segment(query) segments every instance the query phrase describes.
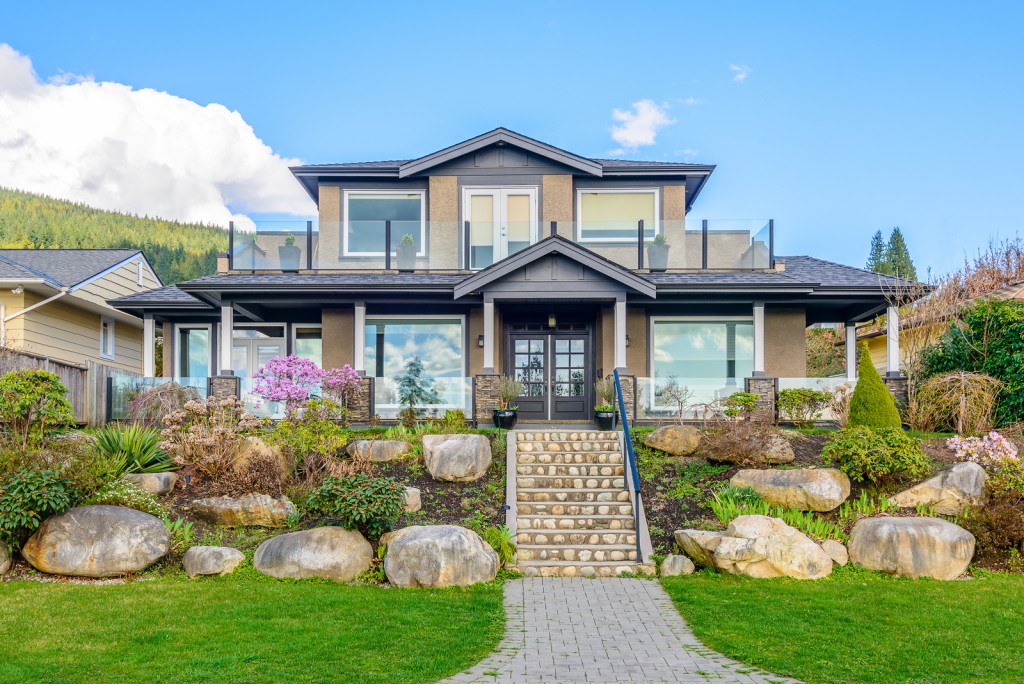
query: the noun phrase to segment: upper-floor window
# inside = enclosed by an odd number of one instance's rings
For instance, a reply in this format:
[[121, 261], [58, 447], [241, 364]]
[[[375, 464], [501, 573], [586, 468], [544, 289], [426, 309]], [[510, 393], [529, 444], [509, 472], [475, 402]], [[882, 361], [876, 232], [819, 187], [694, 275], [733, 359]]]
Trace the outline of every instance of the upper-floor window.
[[100, 350], [102, 358], [113, 359], [115, 356], [114, 320], [102, 316], [100, 326]]
[[658, 213], [659, 191], [655, 188], [578, 189], [577, 194], [577, 211], [578, 228], [577, 239], [581, 242], [636, 242], [639, 221], [644, 221], [644, 239], [652, 239], [659, 233], [657, 220]]
[[425, 193], [421, 191], [345, 191], [344, 199], [343, 254], [347, 256], [384, 256], [386, 240], [385, 235], [386, 222], [391, 221], [391, 237], [392, 253], [406, 234], [411, 235], [417, 247], [417, 255], [423, 256], [426, 239], [425, 204]]

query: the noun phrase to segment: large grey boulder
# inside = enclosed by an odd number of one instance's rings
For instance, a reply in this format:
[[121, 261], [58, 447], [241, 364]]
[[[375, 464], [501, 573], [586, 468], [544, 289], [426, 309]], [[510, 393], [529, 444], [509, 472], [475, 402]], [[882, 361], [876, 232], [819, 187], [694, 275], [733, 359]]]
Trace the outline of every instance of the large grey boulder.
[[821, 542], [820, 544], [822, 548], [829, 556], [835, 564], [842, 567], [847, 565], [849, 558], [848, 552], [846, 546], [842, 543], [836, 540], [829, 539]]
[[833, 568], [832, 560], [822, 548], [805, 535], [780, 519], [757, 515], [736, 517], [724, 533], [699, 530], [680, 530], [675, 533], [677, 543], [682, 551], [699, 565], [732, 574], [741, 574], [757, 578], [788, 577], [799, 579], [819, 579], [830, 574]]
[[259, 526], [272, 528], [285, 526], [290, 514], [296, 510], [295, 506], [288, 498], [283, 496], [277, 499], [265, 494], [248, 494], [240, 497], [223, 496], [194, 500], [191, 505], [193, 513], [202, 520], [218, 525], [230, 527], [247, 526]]
[[710, 461], [763, 465], [774, 465], [790, 463], [795, 460], [795, 453], [788, 439], [780, 432], [773, 430], [765, 430], [757, 437], [752, 437], [744, 444], [742, 449], [732, 449], [725, 451], [719, 451], [712, 448], [704, 448], [701, 453]]
[[125, 475], [121, 478], [138, 486], [144, 490], [156, 496], [162, 496], [170, 493], [173, 489], [178, 479], [177, 473], [173, 472], [165, 472], [163, 473], [134, 473]]
[[955, 579], [964, 573], [974, 554], [975, 538], [970, 532], [945, 520], [929, 517], [876, 517], [857, 520], [851, 532], [848, 547], [850, 559], [855, 565], [878, 571], [911, 578], [926, 577], [943, 580]]
[[452, 434], [448, 435], [423, 435], [423, 452], [426, 466], [433, 479], [441, 481], [467, 482], [477, 480], [485, 474], [492, 460], [490, 444], [486, 436], [477, 434]]
[[644, 436], [644, 445], [654, 448], [675, 456], [690, 456], [697, 450], [700, 443], [700, 431], [694, 427], [686, 425], [672, 425], [660, 427]]
[[0, 543], [0, 576], [9, 571], [12, 565], [12, 560], [5, 543]]
[[409, 444], [403, 440], [357, 440], [348, 444], [347, 451], [349, 455], [374, 462], [387, 462], [399, 459], [409, 453]]
[[147, 513], [117, 506], [95, 505], [74, 508], [44, 521], [22, 549], [22, 556], [34, 567], [44, 573], [100, 578], [142, 571], [168, 553], [171, 535], [162, 520]]
[[686, 575], [692, 574], [696, 569], [694, 563], [688, 557], [681, 555], [668, 555], [662, 562], [660, 568], [660, 575], [663, 577], [668, 577]]
[[988, 477], [984, 469], [978, 464], [971, 462], [961, 462], [947, 467], [931, 478], [892, 497], [890, 501], [900, 507], [913, 508], [920, 504], [930, 507], [936, 514], [957, 516], [970, 506], [982, 506], [989, 500], [986, 485]]
[[737, 487], [750, 487], [773, 506], [779, 506], [807, 511], [831, 511], [838, 507], [849, 497], [851, 484], [847, 475], [838, 469], [826, 468], [820, 469], [809, 468], [781, 470], [751, 469], [738, 471], [730, 480], [730, 484]]
[[199, 575], [225, 575], [230, 573], [244, 560], [245, 556], [240, 550], [229, 547], [207, 546], [192, 546], [185, 552], [183, 559], [183, 567], [190, 578]]
[[383, 535], [380, 542], [388, 547], [383, 566], [388, 579], [392, 584], [402, 587], [437, 587], [462, 586], [494, 580], [499, 567], [499, 559], [493, 549], [474, 532], [468, 529], [452, 525], [433, 525], [408, 527]]
[[313, 529], [279, 535], [266, 541], [258, 547], [253, 560], [254, 567], [262, 573], [280, 578], [299, 579], [317, 577], [343, 582], [351, 581], [370, 568], [373, 556], [372, 547], [358, 531], [335, 527], [320, 527]]

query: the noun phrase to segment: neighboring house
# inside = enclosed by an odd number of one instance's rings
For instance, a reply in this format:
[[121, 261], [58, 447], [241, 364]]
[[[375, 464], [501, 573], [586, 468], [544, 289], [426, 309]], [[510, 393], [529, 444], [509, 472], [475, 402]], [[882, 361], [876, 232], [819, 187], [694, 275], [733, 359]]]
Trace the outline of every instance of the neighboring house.
[[127, 371], [143, 372], [143, 322], [109, 305], [107, 300], [151, 290], [163, 285], [141, 251], [132, 249], [0, 249], [0, 339], [8, 348], [72, 364], [83, 365], [90, 360]]
[[[246, 380], [270, 358], [294, 352], [332, 368], [347, 363], [373, 379], [373, 410], [386, 417], [397, 411], [396, 379], [417, 357], [436, 392], [435, 408], [460, 407], [484, 422], [493, 403], [494, 374], [515, 375], [526, 384], [518, 403], [521, 421], [588, 421], [595, 403], [593, 380], [620, 369], [642, 417], [670, 416], [675, 408], [666, 385], [685, 385], [695, 401], [718, 398], [749, 385], [761, 391], [773, 385], [755, 379], [802, 378], [805, 372], [805, 327], [817, 323], [859, 323], [887, 310], [886, 296], [896, 280], [808, 256], [775, 256], [773, 222], [692, 221], [687, 215], [714, 170], [712, 165], [585, 158], [502, 128], [412, 160], [299, 166], [291, 171], [319, 207], [319, 221], [232, 227], [230, 253], [220, 260], [219, 274], [110, 301], [117, 308], [163, 328], [165, 373], [177, 377], [206, 377], [229, 370]], [[666, 264], [657, 264], [643, 246], [661, 235], [669, 246]]]

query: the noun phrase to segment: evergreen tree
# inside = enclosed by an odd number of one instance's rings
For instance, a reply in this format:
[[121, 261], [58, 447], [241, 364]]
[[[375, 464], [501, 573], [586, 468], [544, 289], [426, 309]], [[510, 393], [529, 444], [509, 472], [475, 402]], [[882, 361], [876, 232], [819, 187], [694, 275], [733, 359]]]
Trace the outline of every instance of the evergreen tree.
[[879, 230], [872, 236], [869, 256], [866, 265], [866, 269], [877, 273], [891, 274], [890, 267], [888, 261], [887, 246], [881, 230]]
[[888, 428], [901, 428], [902, 421], [893, 397], [872, 362], [868, 346], [862, 343], [859, 350], [858, 378], [850, 403], [850, 411], [847, 425], [851, 427], [863, 425], [873, 429]]
[[886, 260], [890, 268], [889, 273], [911, 281], [916, 281], [917, 277], [916, 270], [910, 256], [908, 248], [899, 227], [893, 227], [886, 249]]

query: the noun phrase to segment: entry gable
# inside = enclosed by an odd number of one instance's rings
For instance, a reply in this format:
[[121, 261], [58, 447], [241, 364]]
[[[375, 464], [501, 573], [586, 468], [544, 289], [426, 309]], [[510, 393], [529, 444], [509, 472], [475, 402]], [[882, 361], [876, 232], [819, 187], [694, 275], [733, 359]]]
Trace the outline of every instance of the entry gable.
[[453, 298], [458, 299], [471, 293], [488, 291], [527, 297], [549, 298], [553, 296], [569, 298], [586, 298], [630, 291], [654, 298], [657, 294], [655, 285], [641, 276], [563, 237], [555, 235], [546, 238], [456, 284]]

